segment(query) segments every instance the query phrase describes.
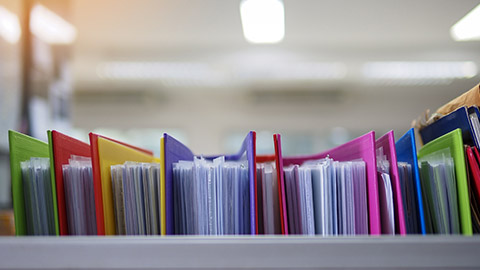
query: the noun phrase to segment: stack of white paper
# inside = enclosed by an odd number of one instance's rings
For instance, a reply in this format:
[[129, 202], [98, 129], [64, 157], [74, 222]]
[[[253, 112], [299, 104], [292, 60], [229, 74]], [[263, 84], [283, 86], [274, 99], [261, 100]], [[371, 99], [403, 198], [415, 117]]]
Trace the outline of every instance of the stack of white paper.
[[69, 164], [62, 165], [63, 175], [65, 200], [67, 217], [68, 229], [70, 235], [96, 235], [96, 223], [95, 208], [93, 184], [92, 167], [91, 158], [76, 156], [73, 155], [69, 160]]
[[325, 236], [334, 235], [345, 235], [364, 234], [368, 233], [365, 165], [364, 161], [338, 162], [326, 157], [325, 159], [309, 161], [302, 165], [292, 165], [284, 169], [289, 230], [290, 234], [301, 234], [310, 235], [317, 234]]
[[210, 161], [203, 158], [196, 158], [192, 161], [182, 161], [173, 164], [174, 215], [175, 234], [184, 234], [215, 235], [245, 234], [250, 234], [250, 210], [249, 206], [250, 198], [249, 190], [248, 167], [245, 161], [234, 162], [230, 161], [226, 162], [223, 156]]
[[383, 152], [383, 148], [381, 147], [377, 149], [376, 158], [377, 156], [377, 166], [378, 178], [380, 211], [382, 231], [383, 234], [388, 234], [395, 235], [395, 215], [394, 198], [391, 178], [390, 177], [390, 163], [386, 156]]
[[112, 189], [114, 201], [114, 209], [117, 234], [122, 235], [156, 235], [160, 234], [160, 164], [152, 163], [125, 162], [123, 165], [115, 165], [111, 166]]

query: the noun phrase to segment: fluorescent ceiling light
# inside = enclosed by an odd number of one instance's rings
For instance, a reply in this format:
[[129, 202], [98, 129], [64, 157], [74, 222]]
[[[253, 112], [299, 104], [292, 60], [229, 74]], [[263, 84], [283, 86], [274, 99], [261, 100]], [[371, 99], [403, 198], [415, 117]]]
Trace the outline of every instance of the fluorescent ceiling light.
[[362, 71], [364, 76], [369, 79], [392, 80], [441, 80], [464, 79], [472, 78], [478, 74], [478, 70], [476, 64], [473, 62], [468, 61], [464, 62], [371, 62], [364, 64]]
[[101, 79], [116, 80], [143, 81], [153, 81], [160, 80], [165, 86], [219, 86], [225, 81], [225, 75], [215, 70], [209, 65], [204, 63], [188, 62], [134, 62], [114, 61], [101, 64], [97, 67], [97, 74]]
[[478, 5], [454, 25], [451, 27], [450, 32], [452, 38], [457, 41], [480, 40], [480, 5]]
[[338, 80], [346, 77], [347, 71], [345, 64], [338, 62], [302, 62], [290, 63], [277, 63], [273, 65], [246, 66], [245, 68], [239, 70], [237, 75], [244, 80]]
[[21, 30], [18, 17], [13, 13], [1, 6], [0, 7], [0, 36], [8, 42], [13, 44], [17, 43], [19, 39], [21, 34]]
[[282, 0], [242, 0], [240, 4], [240, 8], [243, 31], [245, 38], [252, 43], [277, 43], [283, 40], [285, 32], [284, 13], [284, 6]]
[[75, 40], [77, 32], [75, 27], [58, 15], [41, 5], [37, 4], [32, 8], [31, 12], [30, 29], [35, 36], [41, 40], [47, 43], [52, 44], [70, 44]]
[[160, 81], [167, 86], [220, 86], [230, 82], [231, 84], [257, 81], [296, 81], [339, 80], [345, 78], [347, 71], [345, 64], [338, 62], [309, 62], [287, 63], [277, 63], [272, 66], [268, 65], [237, 67], [225, 67], [222, 69], [217, 69], [206, 63], [196, 62], [136, 62], [114, 61], [100, 64], [97, 68], [97, 76], [102, 79], [117, 81]]

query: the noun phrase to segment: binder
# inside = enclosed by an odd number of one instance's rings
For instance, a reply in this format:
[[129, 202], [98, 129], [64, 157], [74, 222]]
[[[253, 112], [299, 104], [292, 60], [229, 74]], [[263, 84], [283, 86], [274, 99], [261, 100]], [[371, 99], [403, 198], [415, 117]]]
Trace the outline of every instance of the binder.
[[47, 131], [49, 139], [49, 147], [51, 154], [51, 168], [52, 166], [51, 174], [56, 184], [58, 210], [59, 230], [60, 235], [69, 235], [67, 220], [64, 186], [63, 173], [62, 165], [67, 164], [72, 155], [87, 157], [91, 157], [90, 145], [54, 130], [50, 131]]
[[458, 128], [440, 137], [433, 140], [425, 145], [419, 150], [418, 155], [419, 160], [425, 156], [440, 150], [448, 148], [454, 160], [455, 172], [457, 187], [459, 214], [461, 230], [463, 235], [472, 235], [472, 225], [470, 209], [470, 202], [469, 198], [466, 171], [465, 157], [464, 152], [462, 136], [462, 130]]
[[286, 166], [294, 164], [301, 164], [307, 160], [316, 159], [320, 159], [329, 156], [335, 160], [340, 161], [348, 161], [357, 159], [361, 159], [365, 162], [367, 175], [368, 196], [369, 224], [370, 234], [375, 235], [381, 235], [379, 200], [376, 163], [375, 132], [372, 131], [351, 141], [327, 151], [318, 154], [303, 156], [281, 158], [281, 162], [283, 162], [282, 166]]
[[394, 197], [395, 226], [395, 234], [399, 233], [401, 235], [406, 235], [406, 228], [404, 214], [403, 201], [401, 192], [399, 176], [398, 171], [397, 159], [395, 147], [395, 142], [394, 135], [393, 131], [389, 131], [384, 135], [377, 140], [376, 141], [376, 149], [382, 147], [384, 155], [385, 155], [390, 163], [390, 176]]
[[[165, 208], [166, 229], [165, 234], [170, 235], [174, 234], [174, 217], [173, 194], [173, 171], [172, 164], [182, 160], [186, 160], [193, 161], [194, 155], [190, 149], [172, 137], [165, 133], [163, 139], [161, 152], [163, 153], [163, 161], [166, 169], [161, 172], [161, 188], [164, 188], [165, 195], [162, 199], [161, 203], [163, 203], [162, 209]], [[232, 155], [225, 155], [225, 161], [236, 161], [246, 159], [248, 163], [249, 172], [250, 190], [250, 230], [251, 234], [255, 234], [257, 230], [256, 227], [256, 213], [255, 196], [256, 174], [256, 157], [255, 153], [256, 149], [255, 145], [256, 137], [256, 133], [252, 131], [247, 134], [247, 135], [242, 144], [240, 151]], [[207, 159], [214, 159], [220, 155], [204, 157]]]
[[[89, 136], [91, 148], [92, 167], [94, 184], [95, 198], [95, 205], [97, 228], [97, 235], [105, 235], [104, 209], [103, 202], [101, 170], [100, 164], [98, 144], [98, 140], [101, 138], [124, 146], [130, 149], [143, 153], [147, 155], [153, 155], [153, 152], [124, 143], [104, 136], [92, 133], [89, 133]], [[111, 195], [111, 188], [110, 193]]]
[[424, 208], [420, 178], [418, 166], [417, 154], [415, 137], [415, 133], [413, 128], [411, 128], [396, 142], [395, 147], [396, 145], [397, 161], [400, 162], [404, 162], [410, 164], [412, 167], [413, 177], [415, 182], [416, 196], [418, 207], [418, 219], [420, 222], [420, 230], [423, 235], [427, 234], [426, 233]]
[[480, 146], [474, 141], [473, 128], [470, 121], [468, 112], [466, 107], [460, 107], [460, 108], [441, 118], [429, 125], [419, 130], [420, 135], [424, 145], [433, 140], [454, 130], [460, 127], [461, 131], [464, 144]]
[[[12, 130], [9, 130], [9, 142], [10, 162], [12, 193], [12, 198], [14, 211], [15, 229], [16, 235], [26, 235], [27, 233], [25, 210], [24, 194], [20, 162], [30, 159], [32, 157], [41, 157], [50, 158], [50, 153], [49, 148], [47, 143]], [[54, 216], [56, 236], [59, 234], [57, 208], [56, 193], [55, 182], [52, 177], [52, 192]]]

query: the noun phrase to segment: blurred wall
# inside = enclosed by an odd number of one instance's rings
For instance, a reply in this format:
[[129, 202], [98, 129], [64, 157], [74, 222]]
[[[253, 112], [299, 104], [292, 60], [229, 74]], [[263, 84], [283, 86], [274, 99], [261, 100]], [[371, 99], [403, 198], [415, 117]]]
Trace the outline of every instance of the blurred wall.
[[218, 153], [226, 150], [224, 143], [226, 137], [233, 132], [246, 132], [250, 130], [279, 132], [288, 135], [297, 133], [306, 134], [316, 138], [315, 148], [312, 152], [323, 150], [326, 145], [321, 143], [334, 127], [344, 127], [356, 136], [374, 129], [381, 134], [393, 128], [398, 138], [411, 127], [411, 122], [429, 108], [433, 110], [474, 86], [471, 81], [448, 85], [422, 86], [373, 86], [369, 88], [355, 86], [334, 92], [324, 93], [320, 90], [302, 91], [295, 93], [295, 88], [288, 92], [251, 91], [239, 89], [224, 89], [218, 91], [195, 89], [195, 91], [182, 89], [174, 91], [140, 91], [117, 93], [77, 92], [74, 99], [73, 114], [73, 125], [89, 131], [99, 127], [116, 128], [125, 130], [135, 128], [171, 128], [184, 130], [188, 138], [188, 145], [198, 153]]

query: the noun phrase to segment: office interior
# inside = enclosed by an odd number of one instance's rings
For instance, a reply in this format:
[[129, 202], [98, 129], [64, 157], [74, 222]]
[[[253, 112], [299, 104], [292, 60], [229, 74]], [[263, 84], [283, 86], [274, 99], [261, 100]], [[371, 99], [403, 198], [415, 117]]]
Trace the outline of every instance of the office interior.
[[160, 149], [160, 137], [167, 131], [199, 154], [233, 153], [249, 129], [257, 131], [257, 154], [273, 153], [272, 133], [282, 133], [284, 153], [290, 155], [316, 153], [344, 143], [373, 129], [380, 135], [392, 129], [398, 138], [412, 126], [412, 121], [418, 119], [475, 86], [480, 80], [480, 37], [463, 39], [453, 30], [456, 23], [480, 4], [477, 0], [452, 1], [448, 0], [400, 1], [386, 0], [281, 0], [262, 1], [280, 3], [283, 11], [281, 34], [271, 40], [252, 40], [247, 37], [241, 4], [249, 1], [224, 0], [0, 0], [0, 209], [11, 209], [8, 139], [8, 129], [14, 129], [46, 141], [46, 130], [55, 129], [88, 142], [88, 132], [94, 131], [151, 150], [158, 156]]

